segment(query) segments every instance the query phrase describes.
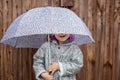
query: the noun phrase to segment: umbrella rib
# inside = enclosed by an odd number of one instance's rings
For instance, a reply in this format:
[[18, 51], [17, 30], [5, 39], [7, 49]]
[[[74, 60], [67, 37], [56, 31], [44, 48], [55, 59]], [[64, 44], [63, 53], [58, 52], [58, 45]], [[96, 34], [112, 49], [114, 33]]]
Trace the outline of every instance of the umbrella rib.
[[14, 47], [17, 47], [17, 42], [19, 37], [17, 38], [16, 39]]

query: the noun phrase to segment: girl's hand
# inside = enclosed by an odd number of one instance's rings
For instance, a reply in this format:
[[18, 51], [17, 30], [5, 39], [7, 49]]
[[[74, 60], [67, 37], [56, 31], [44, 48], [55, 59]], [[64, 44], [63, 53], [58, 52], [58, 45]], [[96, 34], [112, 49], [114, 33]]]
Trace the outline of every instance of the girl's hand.
[[53, 76], [51, 74], [50, 76], [48, 72], [43, 72], [42, 74], [41, 72], [41, 77], [45, 80], [54, 80]]
[[59, 64], [56, 62], [52, 62], [50, 66], [48, 67], [48, 71], [50, 75], [52, 75], [57, 71], [59, 70]]

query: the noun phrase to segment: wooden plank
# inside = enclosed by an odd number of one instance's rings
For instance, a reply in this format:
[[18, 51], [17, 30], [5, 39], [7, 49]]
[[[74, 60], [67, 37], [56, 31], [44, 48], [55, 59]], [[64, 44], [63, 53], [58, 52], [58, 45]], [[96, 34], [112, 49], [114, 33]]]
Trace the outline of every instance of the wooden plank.
[[[117, 69], [118, 69], [119, 72], [118, 74], [120, 74], [120, 64], [119, 63], [120, 62], [120, 22], [119, 22], [119, 24], [118, 24], [118, 31], [119, 33], [118, 33], [118, 47], [117, 47], [117, 54], [118, 54], [119, 58], [118, 58], [118, 65], [119, 65]], [[118, 75], [118, 80], [120, 79], [120, 76]], [[119, 21], [120, 21], [120, 18], [119, 18]], [[120, 17], [120, 16], [119, 16]]]
[[120, 18], [120, 14], [119, 16], [120, 12], [120, 3], [119, 5], [120, 1], [119, 0], [115, 0], [113, 6], [115, 7], [114, 10], [115, 11], [114, 14], [114, 20], [113, 18], [114, 22], [114, 26], [113, 27], [115, 28], [112, 29], [113, 33], [113, 44], [110, 45], [114, 48], [112, 48], [113, 50], [113, 56], [112, 54], [113, 58], [113, 68], [112, 72], [113, 70], [112, 76], [112, 80], [119, 80], [120, 79], [119, 74], [120, 74], [119, 71], [120, 73], [120, 68], [119, 63], [120, 59], [119, 61], [120, 57], [119, 59], [120, 53], [119, 55], [120, 52], [118, 51], [119, 49], [118, 44], [119, 46], [119, 40], [120, 42], [118, 35], [119, 37], [119, 28]]
[[[113, 56], [114, 54], [113, 65], [114, 65], [113, 68], [113, 80], [119, 80], [120, 78], [119, 76], [120, 72], [120, 64], [119, 66], [120, 58], [120, 50], [119, 52], [120, 48], [119, 45], [120, 41], [119, 38], [119, 34], [120, 30], [119, 32], [120, 22], [120, 17], [118, 13], [118, 11], [116, 11], [114, 15], [114, 30], [113, 28], [114, 34], [114, 42], [113, 47], [114, 45], [114, 49], [113, 52], [114, 50], [113, 54], [114, 52]], [[116, 8], [117, 10], [117, 7]]]
[[[79, 13], [78, 11], [80, 18], [85, 22], [86, 26], [88, 22], [87, 18], [88, 20], [88, 15], [87, 17], [88, 13], [88, 7], [87, 3], [88, 5], [88, 0], [83, 0], [85, 1], [81, 0], [79, 2]], [[87, 57], [87, 52], [88, 54], [87, 49], [87, 45], [83, 45], [82, 47], [81, 45], [81, 48], [83, 52], [84, 58], [84, 62], [83, 73], [80, 74], [82, 74], [81, 77], [82, 75], [82, 80], [87, 80], [87, 73], [88, 73], [87, 69], [88, 71], [87, 66], [87, 62], [88, 64]], [[75, 3], [75, 5], [76, 5], [76, 4]]]
[[105, 52], [105, 44], [104, 46], [105, 42], [104, 38], [105, 40], [105, 34], [104, 36], [105, 32], [105, 15], [106, 17], [105, 12], [105, 10], [106, 6], [105, 8], [106, 3], [105, 0], [104, 1], [102, 0], [98, 0], [100, 1], [97, 0], [97, 6], [98, 5], [97, 9], [98, 7], [98, 12], [97, 17], [98, 15], [98, 20], [97, 25], [98, 23], [97, 32], [99, 35], [97, 36], [97, 40], [100, 42], [97, 48], [101, 48], [99, 49], [101, 50], [97, 49], [98, 51], [95, 52], [99, 52], [95, 54], [99, 54], [98, 57], [99, 55], [98, 59], [100, 60], [96, 63], [100, 63], [98, 65], [98, 75], [97, 79], [100, 80], [101, 80], [102, 77], [103, 79], [103, 60], [104, 62], [103, 57], [105, 56], [103, 56]]
[[[3, 77], [2, 75], [3, 79], [3, 80], [7, 80], [8, 76], [7, 75], [8, 68], [7, 70], [8, 66], [5, 64], [7, 64], [6, 55], [7, 55], [6, 50], [7, 52], [7, 46], [5, 44], [3, 47], [3, 56], [2, 54], [3, 60]], [[7, 15], [8, 11], [7, 6], [7, 0], [4, 0], [3, 3], [3, 34], [4, 34], [6, 30], [8, 25], [7, 24]]]
[[31, 3], [31, 8], [35, 8], [36, 6], [37, 0], [32, 0]]
[[58, 0], [51, 0], [51, 4], [50, 5], [55, 7], [56, 5], [57, 7], [60, 6], [60, 1]]
[[[104, 57], [103, 70], [103, 78], [104, 76], [103, 80], [110, 80], [113, 78], [111, 77], [110, 77], [111, 75], [112, 76], [111, 72], [112, 74], [112, 58], [109, 56], [113, 53], [110, 54], [110, 29], [112, 25], [111, 22], [111, 18], [110, 17], [114, 15], [110, 15], [112, 14], [111, 8], [111, 4], [110, 6], [111, 2], [111, 0], [110, 1], [106, 1], [107, 5], [106, 3], [106, 7], [105, 14], [108, 14], [104, 17], [106, 17], [105, 21], [106, 19], [105, 24], [105, 50]], [[105, 77], [108, 76], [110, 76], [109, 77]], [[111, 12], [111, 13], [110, 13], [110, 12]]]
[[[120, 75], [120, 63], [119, 65], [120, 57], [120, 22], [117, 27], [116, 25], [117, 28], [118, 26], [117, 32], [118, 32], [116, 40], [117, 41], [116, 44], [115, 48], [116, 46], [116, 52], [115, 50], [116, 58], [115, 56], [116, 60], [115, 58], [116, 64], [115, 65], [116, 67], [115, 68], [116, 80], [119, 80], [120, 78], [119, 73]], [[120, 21], [120, 16], [119, 19]]]
[[[13, 4], [14, 2], [13, 7], [13, 15], [12, 16], [14, 21], [16, 19], [18, 12], [17, 14], [18, 6], [18, 5], [16, 0], [13, 0]], [[19, 2], [19, 4], [20, 4], [20, 3]]]
[[22, 0], [22, 13], [27, 12], [30, 8], [31, 3], [30, 0]]
[[87, 24], [88, 18], [87, 14], [88, 16], [88, 0], [83, 0], [85, 1], [81, 0], [80, 1], [80, 3], [79, 14], [82, 19], [86, 24], [88, 26]]
[[[23, 66], [22, 59], [23, 61], [22, 56], [25, 56], [21, 54], [24, 54], [20, 51], [22, 50], [20, 49], [15, 50], [19, 53], [16, 54], [18, 60], [17, 61], [18, 66], [17, 64], [18, 68], [18, 74], [19, 80], [24, 80], [23, 75], [24, 75], [23, 72]], [[22, 1], [23, 0], [19, 0], [15, 2], [17, 3], [17, 5], [16, 10], [17, 8], [17, 16], [21, 15], [22, 14], [23, 14], [22, 6], [24, 8]], [[30, 3], [30, 2], [29, 1], [29, 3]]]
[[120, 8], [120, 0], [115, 0], [115, 6], [116, 8]]
[[[0, 40], [2, 38], [3, 32], [3, 3], [2, 5], [3, 2], [4, 1], [0, 0], [0, 20], [1, 18], [0, 23]], [[0, 44], [0, 80], [3, 80], [3, 46], [4, 45]]]
[[[17, 80], [16, 79], [20, 80], [19, 73], [19, 65], [18, 58], [19, 60], [18, 56], [19, 58], [18, 53], [18, 49], [14, 48], [13, 48], [12, 52], [13, 50], [13, 56], [12, 54], [13, 60], [12, 62], [13, 66], [12, 64], [13, 68], [12, 66], [13, 70], [12, 73], [13, 71], [13, 80]], [[22, 80], [22, 79], [21, 78], [21, 80]]]
[[[38, 49], [32, 49], [31, 53], [32, 55], [31, 54], [32, 64], [33, 64], [33, 57], [34, 55]], [[32, 80], [34, 79], [35, 80], [35, 73], [34, 73], [34, 70], [32, 69]], [[33, 67], [32, 67], [33, 68]]]
[[28, 52], [28, 59], [29, 71], [30, 74], [29, 75], [30, 79], [28, 80], [35, 80], [35, 74], [33, 70], [33, 56], [35, 53], [37, 49], [36, 48], [34, 52], [34, 49], [29, 49]]
[[[93, 0], [93, 5], [92, 9], [93, 11], [91, 16], [93, 17], [93, 20], [91, 28], [93, 39], [94, 37], [95, 43], [93, 44], [91, 44], [92, 51], [94, 59], [93, 57], [93, 68], [91, 68], [95, 70], [93, 70], [94, 72], [93, 71], [94, 76], [93, 74], [93, 80], [98, 80], [98, 78], [99, 72], [98, 74], [99, 64], [98, 65], [99, 61], [100, 57], [99, 59], [100, 51], [100, 43], [101, 29], [101, 25], [100, 27], [101, 24], [101, 16], [97, 14], [99, 14], [97, 9], [98, 9], [97, 1], [95, 0]], [[99, 26], [97, 26], [97, 22], [99, 25]], [[99, 19], [100, 21], [98, 21]]]
[[[19, 53], [21, 57], [20, 56], [20, 61], [19, 65], [21, 65], [21, 71], [22, 69], [21, 78], [24, 80], [30, 80], [29, 77], [29, 73], [28, 68], [29, 70], [29, 65], [27, 65], [28, 61], [27, 63], [28, 59], [28, 55], [27, 57], [28, 53], [28, 50], [26, 49], [21, 49], [23, 50]], [[22, 1], [22, 5], [23, 9], [22, 7], [22, 13], [25, 12], [26, 12], [31, 9], [31, 4], [32, 4], [30, 0], [25, 0], [27, 1], [23, 0]], [[37, 3], [39, 3], [38, 1]]]
[[[79, 17], [79, 3], [78, 5], [79, 1], [80, 0], [74, 0], [72, 1], [71, 2], [71, 3], [74, 2], [72, 3], [77, 5], [69, 6], [68, 7], [68, 8], [75, 12]], [[66, 4], [66, 6], [67, 6], [67, 5]]]
[[38, 0], [40, 1], [36, 1], [36, 7], [41, 7], [48, 6], [48, 0]]
[[[74, 2], [75, 0], [60, 0], [60, 6], [63, 7], [73, 7], [74, 6]], [[76, 0], [77, 1], [79, 0]]]
[[109, 66], [111, 66], [111, 70], [109, 70], [109, 72], [110, 76], [113, 76], [109, 78], [111, 78], [111, 80], [116, 80], [114, 74], [115, 74], [114, 71], [115, 66], [114, 63], [116, 63], [115, 60], [115, 55], [114, 51], [115, 53], [114, 39], [114, 13], [115, 5], [115, 1], [113, 0], [111, 0], [110, 5], [112, 4], [112, 6], [110, 6], [110, 11], [109, 9], [110, 15], [109, 14], [110, 19], [109, 17], [110, 21], [110, 24], [109, 22], [110, 26], [110, 31], [109, 35], [110, 39], [109, 44], [110, 47], [109, 48], [108, 58], [111, 65]]
[[[20, 58], [19, 64], [21, 69], [21, 78], [24, 80], [30, 80], [29, 77], [29, 72], [28, 70], [29, 68], [28, 69], [29, 65], [27, 65], [28, 56], [27, 58], [28, 50], [27, 49], [23, 49], [21, 50], [23, 51], [19, 52]], [[31, 6], [30, 5], [32, 4], [30, 0], [25, 0], [27, 1], [23, 0], [22, 1], [22, 13], [25, 12], [26, 12], [31, 9]], [[37, 3], [39, 3], [38, 1]]]
[[32, 80], [32, 69], [33, 71], [32, 62], [33, 58], [32, 57], [32, 49], [29, 49], [28, 52], [28, 61], [29, 69], [28, 67], [29, 71], [29, 80]]
[[[96, 58], [96, 73], [95, 80], [101, 80], [102, 75], [100, 74], [102, 74], [101, 67], [102, 69], [101, 60], [102, 59], [100, 55], [102, 51], [101, 52], [102, 41], [101, 37], [102, 39], [103, 27], [103, 12], [101, 10], [103, 9], [101, 7], [105, 8], [103, 7], [103, 3], [101, 6], [101, 2], [96, 1], [96, 6], [97, 4], [96, 8], [97, 8], [96, 14], [97, 12], [96, 20], [97, 18], [97, 22], [96, 26], [93, 27], [96, 27], [96, 32], [94, 34], [96, 33], [95, 38], [96, 39], [95, 42], [96, 46], [95, 50]], [[99, 0], [99, 1], [100, 1], [101, 0]], [[93, 17], [94, 17], [94, 16], [93, 15]]]
[[[95, 55], [93, 51], [94, 47], [95, 48], [92, 44], [88, 44], [87, 47], [88, 48], [87, 51], [88, 55], [87, 53], [87, 61], [88, 59], [87, 68], [87, 72], [88, 70], [87, 74], [88, 78], [87, 76], [86, 80], [95, 80], [95, 77], [92, 75], [95, 75]], [[88, 27], [91, 33], [93, 33], [93, 28], [91, 27], [94, 27], [92, 23], [93, 23], [93, 7], [94, 9], [93, 4], [94, 6], [93, 2], [95, 1], [91, 1], [89, 0], [88, 3], [88, 16], [87, 14], [88, 18]]]
[[[82, 50], [84, 56], [83, 60], [84, 58], [83, 62], [84, 60], [84, 66], [79, 72], [77, 75], [77, 80], [85, 80], [85, 70], [86, 58], [87, 54], [86, 56], [86, 51], [85, 53], [83, 48], [85, 48], [83, 46], [79, 48]], [[81, 5], [77, 3], [81, 3], [79, 2], [81, 1], [85, 2], [82, 0], [74, 0], [74, 4], [71, 9], [82, 19], [81, 17], [83, 16], [80, 16], [80, 13], [83, 13], [79, 11], [81, 6]]]
[[[12, 80], [13, 79], [12, 72], [12, 68], [13, 70], [12, 66], [11, 61], [12, 63], [12, 55], [11, 51], [12, 53], [11, 48], [10, 46], [7, 46], [6, 54], [6, 58], [5, 58], [7, 62], [5, 65], [7, 66], [7, 79]], [[9, 27], [9, 26], [12, 21], [12, 0], [8, 0], [10, 1], [6, 1], [7, 5], [7, 10], [8, 8], [7, 13], [7, 27]]]
[[[22, 65], [20, 62], [20, 57], [19, 50], [20, 49], [12, 48], [13, 53], [12, 56], [13, 58], [12, 63], [13, 67], [13, 71], [12, 71], [14, 76], [13, 77], [14, 80], [17, 80], [15, 79], [19, 80], [23, 80], [22, 77], [22, 71], [20, 66]], [[18, 16], [22, 14], [22, 1], [20, 0], [13, 0], [13, 17], [12, 15], [13, 19], [14, 21]]]
[[29, 65], [27, 65], [28, 55], [27, 56], [28, 52], [27, 49], [22, 49], [22, 54], [21, 52], [22, 56], [21, 55], [22, 59], [21, 63], [22, 62], [21, 64], [23, 64], [22, 69], [23, 67], [22, 71], [23, 69], [23, 74], [22, 72], [23, 76], [23, 80], [29, 80], [28, 71], [28, 69]]

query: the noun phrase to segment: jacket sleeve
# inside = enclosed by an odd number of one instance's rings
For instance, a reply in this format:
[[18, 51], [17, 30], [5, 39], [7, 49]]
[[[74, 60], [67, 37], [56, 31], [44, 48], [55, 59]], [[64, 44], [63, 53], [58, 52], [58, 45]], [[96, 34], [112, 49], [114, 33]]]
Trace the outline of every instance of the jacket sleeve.
[[60, 70], [60, 76], [64, 76], [71, 75], [75, 74], [80, 71], [80, 70], [83, 66], [83, 55], [80, 49], [78, 48], [80, 47], [76, 47], [75, 50], [74, 52], [73, 50], [73, 55], [70, 61], [71, 62], [59, 62]]
[[43, 48], [39, 48], [38, 50], [33, 57], [33, 62], [34, 60], [33, 64], [33, 68], [35, 72], [36, 78], [38, 80], [43, 80], [40, 76], [40, 75], [42, 72], [46, 72], [44, 62], [44, 53]]

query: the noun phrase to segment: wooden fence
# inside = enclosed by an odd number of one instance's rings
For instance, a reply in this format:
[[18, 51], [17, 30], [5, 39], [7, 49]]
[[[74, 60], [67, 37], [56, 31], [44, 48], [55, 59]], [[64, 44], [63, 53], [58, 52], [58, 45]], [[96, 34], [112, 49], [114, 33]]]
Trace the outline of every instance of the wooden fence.
[[[91, 32], [94, 39], [95, 39], [95, 43], [92, 44], [82, 45], [81, 48], [84, 54], [84, 66], [81, 71], [77, 74], [77, 80], [120, 80], [120, 0], [0, 0], [0, 40], [10, 24], [15, 18], [32, 8], [46, 6], [58, 6], [67, 7], [71, 9], [79, 16], [84, 20]], [[36, 49], [21, 49], [23, 48], [18, 49], [11, 47], [7, 45], [0, 44], [0, 80], [35, 80], [35, 77], [32, 66], [33, 62], [33, 56], [36, 51]]]

